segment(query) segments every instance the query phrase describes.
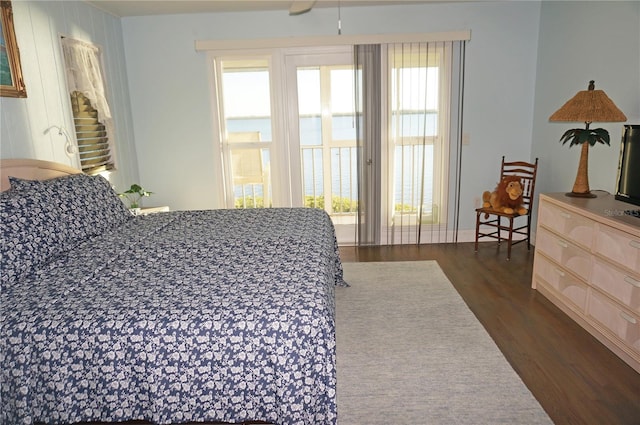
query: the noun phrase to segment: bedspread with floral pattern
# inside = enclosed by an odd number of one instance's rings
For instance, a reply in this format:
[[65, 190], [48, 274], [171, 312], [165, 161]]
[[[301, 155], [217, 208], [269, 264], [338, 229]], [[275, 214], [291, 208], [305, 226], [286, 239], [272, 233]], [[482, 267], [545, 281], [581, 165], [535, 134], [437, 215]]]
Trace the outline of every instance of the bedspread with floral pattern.
[[85, 241], [33, 268], [19, 280], [3, 286], [1, 296], [0, 331], [1, 424], [44, 422], [54, 424], [93, 421], [145, 420], [160, 424], [202, 421], [240, 422], [256, 419], [281, 424], [336, 424], [336, 398], [334, 286], [343, 284], [333, 225], [324, 211], [311, 209], [264, 209], [175, 212], [136, 217]]

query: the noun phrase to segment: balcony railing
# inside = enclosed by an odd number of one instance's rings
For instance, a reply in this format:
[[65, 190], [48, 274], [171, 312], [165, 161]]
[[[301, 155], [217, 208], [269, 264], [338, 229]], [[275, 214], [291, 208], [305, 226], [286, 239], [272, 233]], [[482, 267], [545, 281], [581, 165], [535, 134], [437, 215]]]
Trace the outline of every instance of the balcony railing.
[[[317, 146], [301, 146], [304, 206], [323, 209], [340, 222], [354, 222], [358, 206], [358, 188], [356, 175], [357, 147], [353, 146], [353, 141], [334, 142], [331, 147]], [[396, 146], [394, 154], [394, 188], [391, 196], [394, 202], [389, 212], [391, 222], [401, 221], [410, 223], [437, 224], [440, 220], [438, 207], [433, 205], [433, 148], [429, 145], [415, 144], [410, 142], [405, 144]], [[259, 148], [232, 149], [232, 156], [238, 165], [234, 166], [234, 204], [236, 208], [259, 208], [272, 206], [268, 155]], [[423, 160], [426, 170], [422, 170]]]
[[[356, 155], [357, 147], [344, 145], [328, 148], [317, 146], [302, 147], [304, 192], [305, 196], [305, 206], [325, 209], [331, 215], [355, 215], [358, 204]], [[417, 144], [409, 144], [396, 147], [395, 153], [394, 200], [392, 215], [396, 217], [400, 215], [413, 222], [434, 223], [438, 222], [438, 208], [433, 206], [433, 185], [432, 181], [433, 151], [431, 147]], [[427, 169], [422, 172], [423, 161]], [[324, 170], [330, 170], [330, 174], [326, 175]], [[421, 212], [422, 218], [416, 217]], [[324, 188], [329, 187], [329, 192]]]

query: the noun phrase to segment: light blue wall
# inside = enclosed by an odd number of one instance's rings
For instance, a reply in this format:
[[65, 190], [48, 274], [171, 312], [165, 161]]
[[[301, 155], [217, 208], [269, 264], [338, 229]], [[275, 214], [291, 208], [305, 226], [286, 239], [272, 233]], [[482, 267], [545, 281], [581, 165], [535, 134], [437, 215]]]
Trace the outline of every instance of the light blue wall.
[[[68, 158], [55, 134], [41, 134], [49, 125], [73, 126], [66, 101], [58, 36], [65, 34], [96, 43], [104, 48], [109, 97], [116, 115], [119, 171], [113, 175], [118, 188], [136, 180], [155, 192], [153, 203], [171, 205], [175, 210], [219, 207], [215, 203], [210, 93], [205, 54], [194, 51], [194, 40], [323, 35], [336, 35], [337, 10], [317, 8], [305, 15], [290, 17], [284, 12], [239, 13], [115, 18], [79, 1], [14, 1], [14, 15], [28, 94], [28, 99], [0, 98], [0, 158], [25, 157], [51, 160], [76, 165], [76, 158]], [[548, 123], [548, 116], [593, 78], [627, 115], [630, 123], [640, 123], [640, 2], [518, 1], [415, 5], [396, 7], [342, 8], [343, 34], [453, 31], [471, 29], [472, 38], [467, 47], [464, 129], [470, 143], [464, 146], [460, 229], [472, 232], [474, 200], [495, 184], [500, 157], [542, 159], [538, 191], [566, 191], [573, 183], [579, 152], [557, 143], [560, 136], [572, 124]], [[591, 150], [591, 188], [613, 190], [622, 123], [601, 124], [612, 133], [612, 147], [598, 146]]]
[[[579, 91], [587, 89], [589, 80], [595, 80], [597, 89], [602, 89], [627, 116], [627, 124], [640, 124], [640, 1], [618, 2], [607, 1], [601, 2], [563, 2], [549, 1], [542, 4], [536, 85], [532, 155], [540, 157], [541, 167], [538, 188], [538, 192], [566, 192], [571, 190], [576, 176], [580, 147], [569, 147], [558, 142], [565, 130], [573, 128], [584, 128], [584, 123], [550, 123], [548, 117]], [[591, 190], [615, 191], [616, 176], [622, 130], [624, 123], [592, 123], [591, 128], [606, 128], [611, 135], [611, 146], [599, 144], [589, 150], [589, 177]]]
[[[290, 18], [286, 12], [236, 13], [124, 18], [123, 25], [127, 64], [135, 126], [136, 146], [140, 160], [141, 180], [154, 189], [161, 188], [157, 198], [177, 209], [208, 208], [216, 207], [214, 181], [210, 93], [205, 54], [194, 51], [194, 40], [239, 39], [336, 34], [337, 10], [317, 8], [306, 14]], [[470, 144], [464, 147], [461, 228], [472, 229], [474, 200], [495, 185], [501, 155], [526, 159], [530, 157], [540, 2], [535, 2], [475, 3], [415, 5], [411, 6], [342, 8], [342, 34], [408, 33], [471, 30], [472, 38], [467, 47], [465, 95], [465, 129]]]
[[113, 136], [118, 169], [109, 178], [119, 191], [138, 179], [127, 77], [124, 62], [124, 51], [120, 19], [81, 2], [69, 1], [17, 1], [13, 0], [14, 23], [28, 98], [14, 98], [0, 97], [0, 158], [29, 158], [53, 161], [77, 167], [79, 163], [76, 155], [69, 156], [64, 152], [65, 138], [53, 130], [45, 135], [44, 131], [52, 125], [63, 127], [70, 135], [74, 134], [71, 108], [65, 79], [64, 66], [59, 37], [63, 35], [97, 44], [102, 48], [106, 82], [107, 96], [114, 116], [115, 132]]

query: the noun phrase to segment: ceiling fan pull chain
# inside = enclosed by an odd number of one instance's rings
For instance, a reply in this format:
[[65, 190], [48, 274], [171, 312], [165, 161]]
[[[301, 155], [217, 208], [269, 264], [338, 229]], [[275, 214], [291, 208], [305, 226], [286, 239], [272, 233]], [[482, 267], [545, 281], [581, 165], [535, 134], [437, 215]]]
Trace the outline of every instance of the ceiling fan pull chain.
[[338, 35], [341, 35], [341, 29], [342, 31], [341, 24], [341, 4], [340, 0], [338, 2]]

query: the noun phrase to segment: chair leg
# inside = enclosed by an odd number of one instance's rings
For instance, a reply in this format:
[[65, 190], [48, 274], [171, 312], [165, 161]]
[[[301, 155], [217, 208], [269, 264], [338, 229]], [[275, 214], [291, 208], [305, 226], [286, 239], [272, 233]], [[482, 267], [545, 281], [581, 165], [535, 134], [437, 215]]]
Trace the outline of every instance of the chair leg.
[[531, 218], [530, 214], [527, 218], [527, 248], [529, 252], [530, 250], [530, 242], [531, 224]]
[[481, 213], [479, 212], [477, 212], [476, 224], [475, 241], [475, 245], [474, 252], [477, 252], [478, 250], [479, 229], [480, 227], [480, 217]]
[[507, 257], [507, 261], [509, 261], [511, 256], [512, 241], [513, 233], [513, 222], [514, 222], [513, 218], [509, 218], [509, 225], [508, 242]]

